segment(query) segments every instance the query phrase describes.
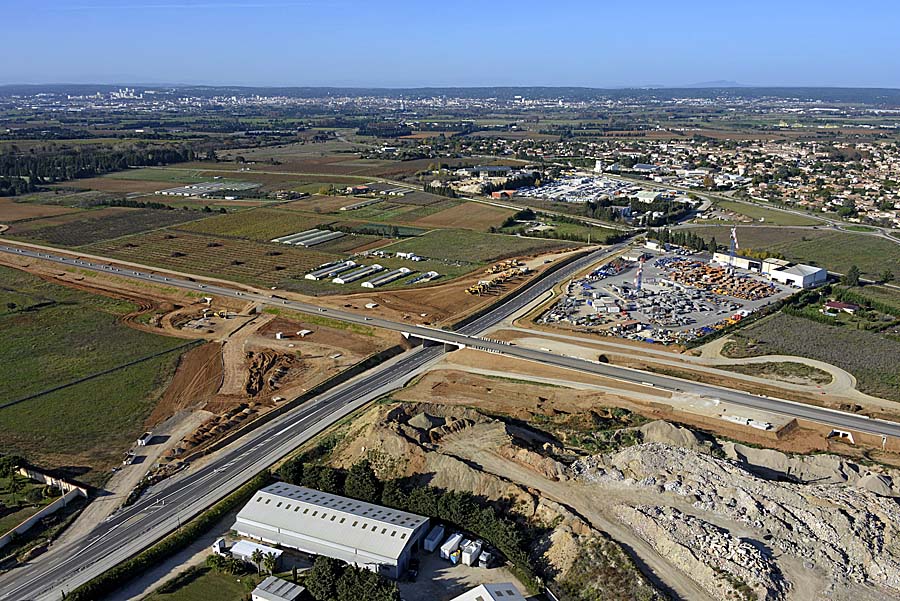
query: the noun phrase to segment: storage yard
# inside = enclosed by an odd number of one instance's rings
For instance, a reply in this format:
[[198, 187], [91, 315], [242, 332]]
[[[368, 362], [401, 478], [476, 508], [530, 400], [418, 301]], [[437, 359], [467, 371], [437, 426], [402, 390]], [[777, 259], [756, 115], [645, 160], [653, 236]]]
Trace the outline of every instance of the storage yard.
[[528, 187], [516, 191], [516, 196], [550, 200], [559, 202], [580, 203], [599, 200], [598, 199], [634, 196], [644, 188], [632, 183], [602, 177], [580, 176], [564, 177], [544, 184], [539, 187]]
[[743, 319], [761, 308], [789, 295], [791, 288], [768, 280], [762, 275], [711, 264], [709, 254], [686, 251], [652, 253], [643, 251], [636, 251], [598, 267], [584, 277], [569, 283], [562, 298], [539, 319], [541, 323], [574, 326], [598, 333], [652, 342], [671, 343], [686, 342], [703, 336]]

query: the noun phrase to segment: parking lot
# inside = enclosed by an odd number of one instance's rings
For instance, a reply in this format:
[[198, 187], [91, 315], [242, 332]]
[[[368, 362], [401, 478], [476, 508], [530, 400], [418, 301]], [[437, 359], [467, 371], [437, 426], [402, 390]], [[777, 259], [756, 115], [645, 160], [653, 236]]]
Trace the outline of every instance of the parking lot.
[[[587, 276], [569, 283], [565, 294], [552, 309], [542, 316], [541, 321], [579, 327], [606, 334], [642, 340], [667, 343], [688, 341], [745, 318], [757, 310], [791, 294], [791, 289], [773, 282], [758, 274], [711, 264], [710, 254], [686, 251], [674, 252], [651, 252], [636, 251], [598, 267]], [[643, 265], [639, 286], [637, 277], [641, 257]]]
[[502, 583], [513, 583], [526, 599], [530, 599], [525, 588], [518, 582], [510, 571], [504, 567], [483, 568], [467, 566], [461, 563], [454, 565], [438, 556], [437, 552], [427, 553], [422, 552], [419, 556], [420, 563], [419, 572], [415, 582], [398, 582], [403, 601], [415, 601], [422, 600], [445, 601], [481, 584]]

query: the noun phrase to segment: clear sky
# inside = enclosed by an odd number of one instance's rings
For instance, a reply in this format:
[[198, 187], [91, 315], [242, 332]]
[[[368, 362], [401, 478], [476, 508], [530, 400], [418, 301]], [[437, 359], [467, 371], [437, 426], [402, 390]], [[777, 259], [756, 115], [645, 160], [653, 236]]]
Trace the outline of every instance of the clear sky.
[[679, 1], [565, 0], [396, 0], [0, 0], [3, 59], [0, 63], [0, 83], [163, 83], [396, 87], [439, 86], [564, 85], [603, 87], [658, 85], [672, 86], [719, 80], [759, 85], [900, 87], [900, 2], [881, 0], [683, 0]]

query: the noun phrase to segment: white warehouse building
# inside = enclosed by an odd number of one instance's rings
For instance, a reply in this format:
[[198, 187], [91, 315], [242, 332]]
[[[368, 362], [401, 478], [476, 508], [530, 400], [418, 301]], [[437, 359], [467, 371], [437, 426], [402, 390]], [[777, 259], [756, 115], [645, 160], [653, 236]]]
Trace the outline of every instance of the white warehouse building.
[[786, 260], [773, 258], [757, 259], [736, 255], [732, 258], [729, 253], [715, 252], [712, 261], [723, 266], [732, 266], [736, 268], [757, 272], [765, 275], [771, 280], [781, 284], [801, 288], [808, 288], [824, 284], [827, 280], [827, 271], [821, 268], [803, 264], [796, 264]]
[[375, 571], [385, 576], [396, 579], [405, 574], [411, 553], [428, 531], [428, 518], [417, 515], [286, 483], [276, 483], [262, 489], [239, 511], [232, 529], [242, 536], [294, 549], [310, 554], [327, 556]]

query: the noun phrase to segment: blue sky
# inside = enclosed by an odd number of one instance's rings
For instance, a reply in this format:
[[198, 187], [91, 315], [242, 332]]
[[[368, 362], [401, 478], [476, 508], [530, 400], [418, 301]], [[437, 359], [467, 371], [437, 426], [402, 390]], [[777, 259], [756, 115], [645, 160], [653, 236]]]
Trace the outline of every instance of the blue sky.
[[483, 0], [406, 1], [310, 0], [0, 0], [5, 59], [0, 64], [0, 83], [180, 83], [254, 85], [419, 86], [568, 85], [599, 87], [687, 84], [727, 79], [745, 84], [900, 87], [900, 3], [884, 1], [786, 0], [579, 1]]

